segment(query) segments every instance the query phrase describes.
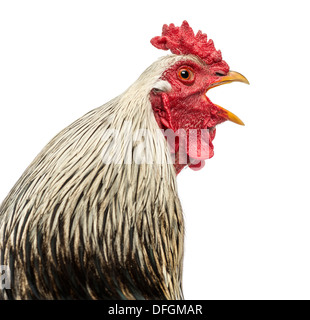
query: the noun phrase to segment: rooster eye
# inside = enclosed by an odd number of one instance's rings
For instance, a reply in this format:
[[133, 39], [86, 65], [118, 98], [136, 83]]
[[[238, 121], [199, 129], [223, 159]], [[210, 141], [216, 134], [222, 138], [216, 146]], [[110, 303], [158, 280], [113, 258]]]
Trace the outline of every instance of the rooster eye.
[[179, 69], [178, 74], [179, 79], [187, 82], [191, 82], [194, 78], [194, 75], [193, 71], [188, 68], [186, 68], [182, 67], [184, 68]]
[[188, 79], [190, 76], [190, 72], [189, 74], [188, 70], [181, 70], [180, 72], [180, 76], [184, 79]]

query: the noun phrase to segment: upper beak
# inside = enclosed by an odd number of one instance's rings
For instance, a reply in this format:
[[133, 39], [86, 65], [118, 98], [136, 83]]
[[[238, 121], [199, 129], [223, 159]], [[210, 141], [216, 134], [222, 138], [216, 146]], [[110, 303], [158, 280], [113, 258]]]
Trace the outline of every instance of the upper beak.
[[221, 77], [220, 78], [219, 80], [214, 82], [209, 88], [212, 88], [220, 85], [229, 83], [234, 82], [242, 82], [248, 84], [250, 84], [248, 80], [241, 74], [237, 72], [233, 71], [228, 71], [230, 72], [226, 75]]
[[[234, 71], [230, 71], [227, 75], [220, 77], [220, 79], [211, 84], [210, 88], [208, 89], [213, 88], [221, 85], [233, 82], [242, 82], [248, 84], [249, 84], [249, 82], [243, 75], [239, 73]], [[217, 105], [217, 107], [221, 110], [224, 117], [228, 120], [240, 125], [244, 125], [243, 121], [234, 114], [231, 112]]]

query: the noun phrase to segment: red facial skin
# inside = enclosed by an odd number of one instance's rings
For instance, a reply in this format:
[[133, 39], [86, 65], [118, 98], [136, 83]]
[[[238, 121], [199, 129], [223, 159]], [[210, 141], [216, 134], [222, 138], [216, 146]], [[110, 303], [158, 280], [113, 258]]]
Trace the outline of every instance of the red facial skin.
[[[219, 74], [226, 75], [228, 71], [227, 65], [223, 64], [222, 70], [211, 68], [205, 64], [204, 65], [188, 60], [183, 60], [174, 65], [163, 74], [162, 79], [168, 81], [171, 85], [172, 89], [168, 92], [152, 90], [150, 98], [156, 121], [161, 129], [172, 129], [175, 133], [179, 129], [185, 129], [187, 140], [187, 146], [176, 141], [174, 150], [170, 151], [175, 154], [175, 161], [174, 166], [176, 170], [177, 174], [187, 165], [194, 170], [200, 170], [204, 165], [204, 160], [211, 158], [214, 154], [212, 141], [215, 136], [215, 126], [227, 120], [222, 110], [212, 103], [205, 95], [209, 87], [215, 82], [221, 80]], [[190, 70], [193, 76], [189, 80], [182, 79], [179, 73], [184, 67]], [[191, 128], [197, 130], [197, 143], [193, 145], [189, 140], [191, 137], [190, 132]], [[187, 161], [179, 161], [180, 156], [180, 152], [186, 152]], [[209, 135], [204, 135], [201, 139], [201, 129], [208, 129]], [[187, 150], [181, 150], [182, 147]]]

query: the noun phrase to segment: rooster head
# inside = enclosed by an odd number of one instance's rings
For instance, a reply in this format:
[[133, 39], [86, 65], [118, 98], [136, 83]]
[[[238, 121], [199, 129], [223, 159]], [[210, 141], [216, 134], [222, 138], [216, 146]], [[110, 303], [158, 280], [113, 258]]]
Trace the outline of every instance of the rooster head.
[[152, 89], [150, 97], [156, 121], [161, 129], [175, 133], [173, 143], [168, 139], [172, 154], [175, 158], [174, 165], [178, 174], [187, 165], [194, 170], [198, 170], [202, 168], [206, 159], [210, 158], [214, 155], [213, 144], [217, 125], [227, 120], [231, 121], [240, 125], [245, 125], [238, 117], [229, 111], [211, 102], [206, 95], [209, 89], [220, 85], [237, 81], [249, 84], [248, 80], [239, 73], [230, 70], [228, 65], [222, 58], [221, 52], [215, 49], [213, 41], [207, 39], [207, 35], [200, 31], [195, 35], [188, 23], [184, 21], [180, 28], [172, 24], [163, 26], [162, 36], [154, 37], [150, 42], [157, 48], [170, 51], [180, 57], [162, 73], [160, 79], [162, 85]]

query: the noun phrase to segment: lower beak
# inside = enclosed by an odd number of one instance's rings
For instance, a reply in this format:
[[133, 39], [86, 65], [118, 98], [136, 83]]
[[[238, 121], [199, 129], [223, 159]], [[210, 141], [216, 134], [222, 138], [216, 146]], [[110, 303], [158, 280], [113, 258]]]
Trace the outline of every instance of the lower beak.
[[[209, 88], [210, 89], [221, 85], [226, 84], [233, 82], [242, 82], [248, 84], [249, 84], [249, 82], [244, 76], [237, 72], [231, 71], [227, 74], [227, 75], [219, 77], [219, 80], [215, 81]], [[240, 125], [244, 125], [243, 121], [241, 119], [231, 112], [217, 105], [216, 105], [220, 110], [222, 114], [223, 117], [228, 120]]]
[[237, 116], [228, 110], [223, 108], [218, 105], [215, 105], [220, 109], [221, 115], [222, 116], [226, 119], [237, 124], [245, 126], [243, 125], [245, 125], [241, 119]]

